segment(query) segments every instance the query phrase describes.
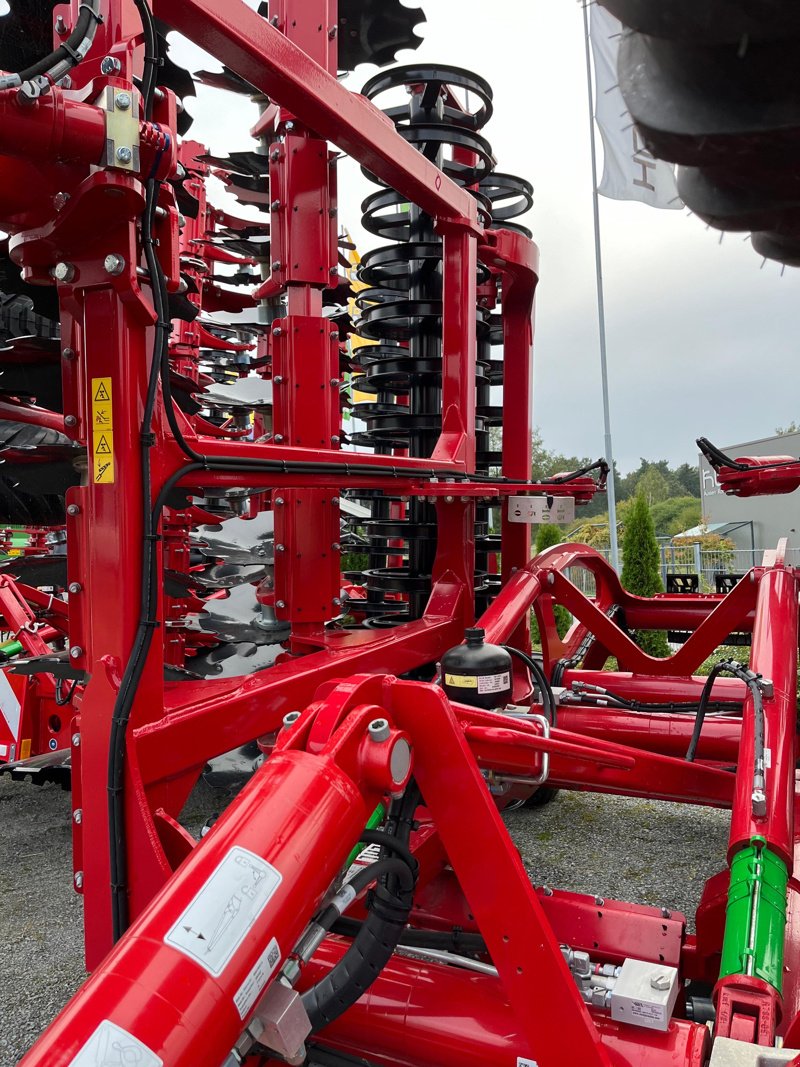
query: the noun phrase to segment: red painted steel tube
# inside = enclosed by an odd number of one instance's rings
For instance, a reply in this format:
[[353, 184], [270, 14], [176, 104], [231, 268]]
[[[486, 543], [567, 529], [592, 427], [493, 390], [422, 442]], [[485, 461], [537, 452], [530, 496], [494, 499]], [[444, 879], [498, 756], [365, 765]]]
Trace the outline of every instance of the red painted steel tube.
[[[573, 682], [584, 682], [605, 687], [611, 692], [624, 698], [648, 702], [698, 702], [707, 679], [703, 676], [691, 676], [677, 677], [648, 675], [617, 671], [603, 671], [601, 678], [595, 671], [571, 668], [564, 670], [559, 684], [569, 689]], [[739, 678], [717, 677], [712, 686], [711, 699], [717, 701], [743, 701], [746, 694], [745, 684]]]
[[460, 188], [396, 132], [392, 123], [365, 98], [346, 89], [283, 34], [245, 4], [233, 2], [221, 5], [213, 0], [157, 0], [153, 13], [289, 110], [318, 135], [330, 139], [380, 179], [433, 216], [463, 223], [477, 236], [483, 232], [477, 221], [477, 204], [467, 190]]
[[[543, 1027], [536, 1040], [528, 1040], [519, 1030], [501, 982], [496, 978], [448, 966], [423, 963], [396, 957], [354, 1007], [319, 1034], [321, 1043], [348, 1053], [365, 1056], [382, 1067], [443, 1067], [514, 1067], [535, 1062], [541, 1067], [577, 1067], [584, 1062], [576, 1055], [572, 1034], [552, 1027]], [[708, 1049], [709, 1036], [705, 1026], [675, 1019], [666, 1033], [613, 1023], [607, 1013], [591, 1012], [608, 1062], [617, 1067], [703, 1067]], [[342, 955], [345, 943], [331, 938], [323, 944], [303, 974], [303, 984], [311, 984], [324, 976]], [[542, 986], [537, 996], [547, 1003], [547, 990]]]
[[96, 164], [100, 162], [105, 147], [106, 133], [104, 112], [96, 106], [69, 98], [55, 86], [49, 93], [30, 104], [22, 104], [17, 93], [10, 91], [0, 92], [0, 154], [51, 161], [63, 161]]
[[[693, 731], [695, 719], [692, 715], [634, 713], [610, 708], [563, 706], [558, 711], [559, 726], [565, 730], [675, 757], [685, 756]], [[697, 750], [697, 759], [736, 764], [741, 732], [741, 719], [726, 717], [707, 717]]]
[[[361, 791], [330, 757], [290, 750], [272, 756], [47, 1031], [20, 1062], [28, 1067], [67, 1067], [82, 1049], [88, 1062], [106, 1062], [100, 1057], [89, 1061], [87, 1046], [105, 1019], [121, 1028], [169, 1067], [221, 1064], [238, 1038], [266, 980], [253, 976], [260, 960], [265, 975], [274, 973], [278, 961], [262, 958], [274, 938], [281, 960], [288, 954], [343, 863], [379, 796], [376, 790]], [[247, 996], [248, 981], [256, 992]]]
[[744, 720], [735, 799], [729, 839], [729, 859], [755, 835], [762, 835], [770, 846], [787, 864], [790, 875], [793, 867], [793, 806], [795, 786], [795, 763], [797, 756], [796, 722], [798, 623], [798, 582], [793, 571], [778, 566], [765, 572], [759, 587], [750, 663], [751, 669], [772, 680], [775, 696], [763, 700], [765, 725], [766, 773], [766, 817], [753, 817], [751, 798], [753, 783], [754, 737], [754, 713], [752, 697], [748, 696], [744, 706]]

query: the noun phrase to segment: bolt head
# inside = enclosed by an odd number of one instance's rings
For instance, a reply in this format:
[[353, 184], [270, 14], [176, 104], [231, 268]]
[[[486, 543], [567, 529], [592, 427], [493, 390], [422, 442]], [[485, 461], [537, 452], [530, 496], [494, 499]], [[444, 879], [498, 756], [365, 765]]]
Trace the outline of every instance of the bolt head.
[[115, 105], [118, 110], [128, 110], [132, 105], [132, 98], [129, 92], [119, 92], [115, 98]]
[[59, 211], [62, 210], [71, 197], [67, 192], [59, 192], [54, 195], [53, 201], [55, 210]]
[[282, 267], [281, 261], [277, 260], [271, 263], [271, 269], [274, 271], [280, 271]]
[[339, 498], [335, 496], [336, 497], [331, 498], [331, 502], [334, 506], [339, 504]]
[[282, 720], [284, 727], [289, 727], [295, 723], [300, 716], [300, 711], [293, 711], [286, 714]]
[[294, 128], [294, 122], [290, 120], [286, 122], [285, 127], [287, 131], [292, 131]]
[[283, 442], [284, 438], [284, 436], [280, 434], [275, 434], [273, 440], [274, 438], [275, 443], [279, 443]]
[[73, 264], [61, 261], [57, 263], [52, 269], [51, 274], [56, 281], [67, 283], [72, 281], [75, 276], [75, 268]]
[[332, 266], [329, 270], [329, 275], [334, 276], [338, 274], [338, 267], [334, 266]]
[[80, 509], [79, 505], [73, 504], [67, 505], [66, 511], [67, 515], [72, 516], [76, 516], [80, 513]]
[[68, 589], [69, 593], [74, 595], [80, 593], [82, 590], [82, 586], [80, 582], [73, 582], [68, 584]]
[[83, 885], [83, 872], [79, 871], [74, 874], [74, 884], [77, 889], [81, 889]]
[[117, 161], [123, 164], [127, 164], [131, 162], [132, 158], [132, 151], [130, 147], [124, 146], [120, 146], [116, 151], [116, 157]]
[[69, 651], [70, 658], [76, 659], [83, 655], [83, 649], [79, 646], [76, 645], [71, 647]]
[[71, 737], [71, 743], [73, 747], [79, 747], [81, 742], [80, 734], [76, 732]]
[[274, 547], [276, 552], [284, 552], [286, 547], [282, 544], [276, 544]]
[[[278, 337], [282, 335], [282, 328], [278, 327], [274, 327], [272, 331], [272, 335], [276, 337]], [[274, 263], [273, 266], [274, 268]]]
[[277, 601], [276, 602], [276, 607], [280, 609], [282, 609], [286, 607], [285, 601], [279, 600]]
[[330, 439], [332, 444], [338, 444], [340, 441], [340, 437], [337, 435], [332, 435]]
[[284, 499], [280, 497], [279, 497], [275, 499], [274, 503], [279, 506], [284, 504]]
[[105, 56], [101, 62], [101, 72], [105, 75], [112, 75], [120, 72], [121, 68], [121, 61], [115, 57]]
[[120, 254], [112, 253], [105, 257], [104, 262], [104, 269], [109, 275], [116, 276], [120, 275], [124, 271], [126, 264], [125, 259]]
[[368, 726], [368, 735], [371, 741], [378, 743], [388, 740], [391, 733], [389, 723], [385, 718], [379, 718], [370, 722]]
[[280, 151], [276, 149], [271, 152], [269, 157], [272, 162], [277, 162], [280, 158]]
[[67, 347], [62, 350], [62, 358], [68, 361], [75, 360], [75, 351], [71, 348]]
[[281, 207], [281, 203], [279, 199], [276, 199], [271, 202], [270, 207], [272, 211], [278, 211]]
[[72, 415], [67, 415], [64, 419], [65, 426], [69, 427], [73, 427], [77, 425], [77, 420], [76, 416]]
[[73, 813], [73, 819], [76, 824], [82, 824], [82, 809], [78, 808]]

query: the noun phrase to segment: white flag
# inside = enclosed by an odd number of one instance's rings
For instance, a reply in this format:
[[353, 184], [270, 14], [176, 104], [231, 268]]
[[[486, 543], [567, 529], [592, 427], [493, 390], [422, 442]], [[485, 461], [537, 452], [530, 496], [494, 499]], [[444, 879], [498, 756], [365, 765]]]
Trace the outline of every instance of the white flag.
[[590, 35], [595, 69], [595, 118], [602, 137], [604, 149], [604, 172], [598, 191], [601, 195], [620, 200], [637, 200], [658, 208], [682, 209], [683, 205], [678, 196], [673, 169], [667, 162], [656, 160], [644, 145], [640, 133], [633, 124], [618, 85], [617, 60], [622, 24], [596, 2], [591, 9]]

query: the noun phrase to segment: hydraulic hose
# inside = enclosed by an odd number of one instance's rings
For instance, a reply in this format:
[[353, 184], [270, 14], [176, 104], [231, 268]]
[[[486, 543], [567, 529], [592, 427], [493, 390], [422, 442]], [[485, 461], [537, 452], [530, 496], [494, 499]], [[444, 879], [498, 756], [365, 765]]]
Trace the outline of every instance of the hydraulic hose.
[[554, 695], [551, 687], [541, 666], [528, 654], [510, 645], [501, 645], [505, 650], [522, 661], [528, 668], [541, 689], [546, 714], [551, 726], [557, 726], [557, 707]]
[[80, 5], [79, 15], [72, 33], [57, 49], [22, 71], [5, 75], [0, 78], [0, 91], [17, 87], [30, 80], [42, 76], [57, 82], [82, 61], [92, 45], [98, 24], [103, 21], [100, 12], [100, 0], [86, 0]]
[[[333, 969], [321, 980], [304, 993], [302, 999], [314, 1032], [330, 1024], [356, 1002], [370, 986], [390, 960], [406, 926], [411, 910], [416, 879], [416, 862], [411, 866], [400, 855], [402, 851], [385, 841], [383, 833], [376, 833], [382, 845], [397, 852], [398, 858], [378, 862], [392, 862], [392, 872], [383, 876], [371, 894], [367, 918], [359, 927], [351, 946]], [[419, 792], [412, 780], [400, 801], [393, 802], [387, 826], [407, 852], [414, 813], [419, 802]], [[373, 865], [365, 870], [364, 877], [371, 881], [375, 874]], [[364, 837], [374, 835], [376, 831], [365, 831]]]

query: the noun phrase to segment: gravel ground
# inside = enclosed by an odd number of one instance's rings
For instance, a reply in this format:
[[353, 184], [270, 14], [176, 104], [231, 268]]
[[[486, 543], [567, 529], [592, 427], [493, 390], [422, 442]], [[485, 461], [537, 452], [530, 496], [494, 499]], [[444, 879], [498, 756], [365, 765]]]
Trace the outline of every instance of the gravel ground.
[[[509, 814], [505, 819], [535, 885], [543, 884], [682, 911], [693, 917], [705, 879], [723, 864], [729, 818], [724, 812], [626, 798], [562, 792], [555, 801], [541, 810], [523, 810]], [[0, 1067], [12, 1067], [83, 980], [80, 900], [71, 889], [70, 824], [70, 795], [54, 785], [35, 787], [0, 776], [0, 947], [4, 970], [0, 993]], [[196, 833], [208, 812], [220, 809], [219, 795], [201, 786], [191, 800], [183, 821]]]

